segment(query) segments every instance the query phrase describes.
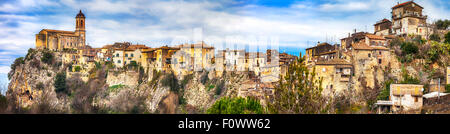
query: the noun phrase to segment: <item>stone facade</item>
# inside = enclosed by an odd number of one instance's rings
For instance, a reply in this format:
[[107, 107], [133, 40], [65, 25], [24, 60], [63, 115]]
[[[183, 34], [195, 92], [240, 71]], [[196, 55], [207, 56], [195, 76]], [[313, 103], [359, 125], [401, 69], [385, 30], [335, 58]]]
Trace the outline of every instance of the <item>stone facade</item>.
[[390, 101], [391, 99], [393, 105], [392, 109], [393, 111], [404, 110], [406, 111], [411, 110], [419, 110], [422, 108], [423, 104], [423, 96], [422, 98], [423, 92], [423, 85], [405, 84], [391, 84], [390, 87]]
[[76, 17], [76, 30], [74, 31], [67, 31], [57, 30], [47, 29], [43, 29], [37, 34], [36, 35], [36, 48], [41, 49], [47, 49], [56, 51], [60, 51], [66, 48], [77, 48], [86, 46], [85, 41], [86, 34], [85, 25], [85, 18], [84, 14], [80, 11]]

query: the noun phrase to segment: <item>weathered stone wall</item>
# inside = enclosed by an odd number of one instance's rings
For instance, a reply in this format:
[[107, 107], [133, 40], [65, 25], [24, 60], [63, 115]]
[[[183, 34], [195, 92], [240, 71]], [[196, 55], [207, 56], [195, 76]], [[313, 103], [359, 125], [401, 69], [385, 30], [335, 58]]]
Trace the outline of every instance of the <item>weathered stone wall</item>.
[[109, 71], [107, 77], [107, 83], [109, 86], [118, 85], [135, 86], [139, 85], [138, 84], [139, 77], [139, 73], [134, 71]]

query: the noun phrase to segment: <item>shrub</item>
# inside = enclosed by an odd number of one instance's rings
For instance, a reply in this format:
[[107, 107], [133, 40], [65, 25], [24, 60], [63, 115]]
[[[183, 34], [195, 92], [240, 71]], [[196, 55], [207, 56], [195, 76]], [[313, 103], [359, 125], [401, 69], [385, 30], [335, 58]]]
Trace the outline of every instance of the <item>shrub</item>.
[[413, 54], [417, 54], [418, 52], [418, 46], [413, 43], [409, 42], [405, 42], [401, 44], [401, 48], [403, 56], [404, 55]]
[[225, 87], [225, 83], [226, 82], [222, 81], [216, 86], [215, 93], [216, 95], [220, 95], [222, 92], [222, 91]]
[[450, 93], [450, 84], [447, 84], [445, 88], [445, 92], [448, 93]]
[[51, 64], [53, 60], [53, 54], [51, 52], [47, 51], [43, 51], [43, 55], [41, 59], [41, 61], [47, 64]]
[[262, 114], [263, 112], [263, 108], [260, 103], [259, 100], [253, 98], [247, 97], [249, 98], [242, 98], [240, 97], [236, 98], [232, 98], [224, 97], [214, 103], [207, 111], [208, 114]]
[[25, 63], [24, 58], [25, 57], [20, 57], [16, 59], [15, 60], [11, 66], [11, 70], [15, 70], [16, 66], [21, 65], [19, 64], [24, 64]]
[[43, 90], [44, 88], [44, 84], [41, 82], [39, 82], [36, 86], [37, 89], [39, 90]]
[[449, 43], [450, 45], [450, 32], [447, 32], [445, 35], [445, 39], [444, 43]]
[[391, 78], [390, 80], [385, 81], [384, 85], [385, 87], [379, 94], [377, 97], [377, 100], [389, 100], [390, 92], [390, 85], [394, 82]]
[[440, 42], [441, 39], [440, 39], [439, 35], [435, 34], [431, 34], [429, 38], [430, 38], [430, 40], [438, 42]]
[[65, 89], [67, 89], [66, 86], [66, 74], [64, 73], [57, 73], [56, 78], [55, 76], [54, 82], [55, 92], [58, 93], [66, 93], [67, 95], [68, 91]]
[[81, 71], [81, 67], [79, 66], [75, 66], [75, 72], [80, 72]]
[[170, 88], [170, 90], [176, 92], [174, 93], [178, 93], [180, 87], [178, 83], [178, 81], [174, 73], [172, 72], [168, 74], [163, 78], [162, 82], [161, 80], [163, 86], [171, 87]]

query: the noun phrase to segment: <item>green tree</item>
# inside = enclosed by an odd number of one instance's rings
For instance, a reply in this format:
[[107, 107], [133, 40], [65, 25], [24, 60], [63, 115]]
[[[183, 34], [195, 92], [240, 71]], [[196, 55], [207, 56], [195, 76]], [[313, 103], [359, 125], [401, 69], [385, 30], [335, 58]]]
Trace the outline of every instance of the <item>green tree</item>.
[[311, 73], [305, 64], [305, 57], [299, 57], [298, 59], [289, 65], [286, 76], [279, 81], [279, 86], [276, 86], [275, 89], [274, 97], [267, 102], [269, 102], [268, 106], [270, 113], [322, 113], [327, 111], [329, 106], [326, 102], [327, 100], [322, 96], [322, 92], [323, 88], [321, 86], [322, 78], [316, 78], [316, 73], [314, 68]]
[[401, 48], [403, 56], [404, 55], [413, 54], [417, 54], [418, 50], [418, 46], [411, 42], [405, 42], [401, 44]]
[[435, 34], [431, 34], [430, 36], [430, 40], [438, 42], [440, 42], [441, 39], [440, 39], [439, 35]]
[[446, 43], [450, 44], [450, 32], [447, 32], [445, 35], [445, 39], [444, 43]]
[[51, 64], [53, 60], [53, 54], [49, 51], [43, 51], [43, 56], [41, 57], [41, 61], [47, 64]]
[[57, 73], [56, 78], [55, 76], [54, 82], [55, 92], [58, 93], [65, 93], [67, 94], [68, 92], [66, 86], [66, 74], [64, 73]]
[[448, 19], [444, 20], [437, 20], [435, 23], [435, 24], [438, 30], [439, 29], [443, 30], [447, 29], [450, 24], [450, 20], [446, 20]]
[[171, 72], [165, 76], [162, 81], [161, 80], [163, 86], [171, 87], [170, 88], [170, 90], [175, 92], [178, 93], [180, 88], [180, 84], [179, 86], [178, 81], [174, 73], [172, 72]]
[[377, 100], [389, 100], [390, 92], [390, 86], [394, 81], [392, 79], [388, 79], [390, 80], [385, 81], [384, 88], [379, 94], [377, 97]]
[[244, 98], [239, 97], [235, 98], [224, 97], [215, 102], [207, 111], [208, 114], [261, 114], [265, 111], [264, 110], [262, 106], [258, 100], [250, 97]]

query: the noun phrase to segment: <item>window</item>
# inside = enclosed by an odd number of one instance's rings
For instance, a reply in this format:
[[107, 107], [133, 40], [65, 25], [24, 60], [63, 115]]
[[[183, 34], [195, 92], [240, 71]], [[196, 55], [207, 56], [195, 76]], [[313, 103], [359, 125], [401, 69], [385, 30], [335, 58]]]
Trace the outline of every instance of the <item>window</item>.
[[371, 57], [371, 54], [369, 52], [368, 57]]
[[333, 89], [333, 85], [330, 85], [330, 89]]
[[382, 63], [382, 59], [378, 59], [378, 63], [381, 64]]
[[128, 54], [125, 54], [125, 57], [128, 57]]
[[119, 57], [119, 54], [116, 54], [116, 57]]
[[379, 51], [379, 55], [382, 55], [382, 53], [383, 52]]
[[418, 102], [418, 97], [414, 97], [414, 102]]
[[131, 54], [131, 57], [134, 57], [134, 54]]
[[118, 59], [117, 63], [121, 63], [120, 59], [119, 61]]
[[124, 60], [124, 64], [127, 64], [126, 60], [125, 62]]

